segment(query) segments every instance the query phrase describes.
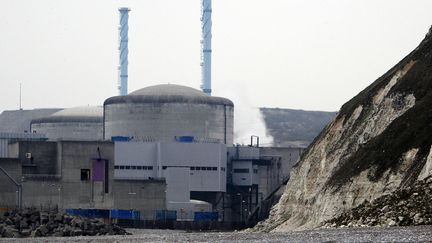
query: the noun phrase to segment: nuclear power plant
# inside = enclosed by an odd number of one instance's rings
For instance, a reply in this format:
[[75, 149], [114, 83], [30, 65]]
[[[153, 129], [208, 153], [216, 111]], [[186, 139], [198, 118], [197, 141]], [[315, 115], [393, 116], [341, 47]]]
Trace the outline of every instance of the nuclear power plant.
[[120, 221], [166, 222], [207, 222], [239, 223], [254, 222], [267, 216], [270, 208], [289, 178], [290, 169], [298, 160], [303, 148], [264, 147], [259, 145], [259, 138], [251, 134], [251, 144], [242, 146], [234, 144], [234, 103], [227, 98], [211, 96], [212, 13], [211, 0], [202, 0], [202, 37], [201, 90], [174, 84], [161, 84], [144, 88], [128, 93], [128, 30], [129, 8], [120, 8], [118, 96], [108, 97], [102, 106], [63, 109], [46, 116], [30, 120], [27, 133], [0, 133], [0, 207], [29, 207], [56, 208], [78, 215], [93, 212], [104, 218], [113, 218]]

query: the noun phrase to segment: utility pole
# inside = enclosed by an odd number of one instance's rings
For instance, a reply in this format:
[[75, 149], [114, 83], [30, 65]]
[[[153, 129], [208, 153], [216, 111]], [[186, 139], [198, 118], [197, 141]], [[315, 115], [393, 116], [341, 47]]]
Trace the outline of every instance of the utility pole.
[[19, 93], [19, 110], [22, 110], [22, 85], [20, 82], [19, 88], [20, 86]]

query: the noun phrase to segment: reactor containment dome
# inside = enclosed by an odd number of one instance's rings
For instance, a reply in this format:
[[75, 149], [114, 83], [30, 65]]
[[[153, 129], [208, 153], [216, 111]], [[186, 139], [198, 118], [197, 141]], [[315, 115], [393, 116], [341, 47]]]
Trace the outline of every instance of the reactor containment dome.
[[114, 137], [128, 137], [137, 140], [165, 142], [172, 142], [177, 140], [181, 137], [192, 137], [195, 142], [215, 142], [233, 145], [233, 118], [234, 106], [233, 102], [225, 98], [208, 96], [199, 90], [184, 86], [171, 84], [164, 84], [144, 88], [133, 92], [125, 96], [117, 96], [109, 98], [104, 102], [104, 139], [110, 139]]
[[69, 108], [56, 112], [49, 116], [31, 120], [30, 129], [32, 133], [45, 134], [49, 140], [72, 140], [77, 141], [102, 140], [103, 136], [103, 107], [82, 106], [84, 107], [79, 107]]

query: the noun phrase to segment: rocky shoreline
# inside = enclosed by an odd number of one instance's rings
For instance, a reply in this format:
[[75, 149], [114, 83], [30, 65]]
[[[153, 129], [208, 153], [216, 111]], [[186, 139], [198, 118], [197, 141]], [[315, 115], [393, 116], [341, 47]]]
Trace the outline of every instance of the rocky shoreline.
[[391, 194], [382, 196], [371, 202], [366, 201], [350, 211], [325, 222], [323, 228], [348, 227], [356, 227], [379, 226], [389, 227], [394, 226], [407, 226], [428, 225], [432, 225], [432, 175], [423, 180], [414, 182], [414, 184], [397, 190]]
[[48, 212], [40, 211], [32, 209], [25, 209], [21, 211], [0, 212], [0, 238], [13, 238], [36, 237], [40, 237], [55, 236], [59, 237], [68, 236], [85, 236], [108, 235], [124, 235], [128, 234], [125, 229], [112, 224], [107, 224], [97, 219], [91, 219], [72, 216], [54, 211]]

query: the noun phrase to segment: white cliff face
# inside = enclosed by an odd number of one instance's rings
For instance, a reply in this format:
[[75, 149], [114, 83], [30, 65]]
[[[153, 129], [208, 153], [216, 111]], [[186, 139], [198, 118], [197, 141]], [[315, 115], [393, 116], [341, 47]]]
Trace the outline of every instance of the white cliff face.
[[[405, 152], [401, 159], [401, 165], [397, 173], [393, 173], [389, 170], [385, 171], [380, 180], [372, 184], [367, 175], [376, 168], [372, 167], [364, 171], [346, 183], [337, 188], [327, 187], [328, 181], [342, 162], [355, 153], [361, 146], [382, 133], [391, 123], [415, 105], [416, 99], [412, 93], [393, 93], [389, 92], [410, 69], [415, 62], [411, 60], [402, 69], [395, 71], [392, 77], [384, 87], [378, 90], [366, 109], [361, 105], [357, 106], [349, 117], [339, 116], [328, 126], [323, 134], [309, 149], [299, 164], [291, 173], [291, 177], [286, 190], [279, 202], [272, 210], [270, 218], [262, 225], [265, 231], [281, 231], [310, 229], [318, 226], [323, 222], [361, 203], [365, 200], [370, 200], [395, 190], [400, 184], [404, 175], [415, 159], [418, 149], [413, 148]], [[430, 154], [428, 161], [430, 166], [432, 159]]]
[[320, 226], [323, 222], [341, 214], [364, 202], [373, 200], [432, 174], [432, 115], [430, 111], [432, 104], [432, 28], [418, 47], [393, 68], [344, 105], [335, 120], [327, 126], [321, 134], [310, 146], [300, 161], [292, 171], [285, 191], [278, 204], [273, 207], [267, 220], [258, 224], [253, 230], [260, 231], [284, 231], [309, 229]]

